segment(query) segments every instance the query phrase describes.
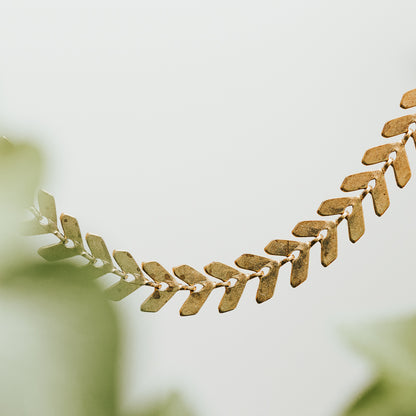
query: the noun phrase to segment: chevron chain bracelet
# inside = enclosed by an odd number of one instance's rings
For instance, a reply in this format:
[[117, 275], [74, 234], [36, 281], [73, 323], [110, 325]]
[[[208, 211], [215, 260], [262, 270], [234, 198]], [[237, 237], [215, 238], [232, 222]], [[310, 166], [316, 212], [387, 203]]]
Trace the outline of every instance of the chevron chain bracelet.
[[[207, 276], [188, 265], [174, 266], [172, 274], [156, 261], [144, 262], [140, 267], [128, 251], [114, 250], [111, 256], [103, 239], [96, 234], [86, 234], [84, 242], [77, 219], [69, 215], [61, 214], [59, 227], [54, 197], [41, 189], [38, 194], [38, 207], [30, 207], [33, 217], [25, 226], [27, 235], [54, 234], [59, 242], [40, 248], [38, 252], [45, 260], [52, 261], [81, 256], [88, 260], [88, 264], [82, 267], [87, 268], [92, 277], [97, 278], [110, 273], [118, 277], [119, 281], [104, 291], [110, 300], [119, 301], [143, 286], [152, 286], [154, 290], [141, 306], [141, 310], [147, 312], [157, 312], [180, 290], [189, 291], [189, 295], [180, 310], [182, 316], [194, 315], [198, 312], [214, 289], [224, 288], [225, 292], [219, 304], [219, 312], [227, 312], [236, 308], [248, 281], [255, 278], [259, 280], [256, 299], [259, 304], [273, 297], [280, 267], [286, 264], [291, 264], [290, 284], [295, 288], [307, 279], [310, 249], [319, 242], [321, 248], [321, 264], [326, 267], [337, 258], [337, 227], [343, 220], [347, 221], [350, 242], [355, 243], [361, 238], [365, 230], [362, 200], [371, 193], [375, 214], [381, 217], [390, 205], [385, 176], [386, 171], [392, 166], [397, 184], [402, 189], [412, 176], [406, 151], [406, 144], [411, 137], [416, 145], [416, 114], [399, 117], [386, 123], [381, 134], [387, 138], [403, 135], [401, 140], [371, 148], [365, 152], [362, 161], [364, 165], [382, 164], [379, 169], [357, 173], [346, 177], [341, 186], [341, 190], [347, 193], [358, 191], [350, 196], [326, 200], [319, 206], [318, 215], [333, 219], [302, 221], [293, 228], [292, 235], [301, 238], [309, 237], [309, 241], [273, 239], [264, 249], [267, 254], [278, 258], [244, 254], [237, 259], [234, 267], [218, 262], [212, 262], [204, 268]], [[416, 107], [416, 89], [404, 94], [400, 106], [405, 109]]]

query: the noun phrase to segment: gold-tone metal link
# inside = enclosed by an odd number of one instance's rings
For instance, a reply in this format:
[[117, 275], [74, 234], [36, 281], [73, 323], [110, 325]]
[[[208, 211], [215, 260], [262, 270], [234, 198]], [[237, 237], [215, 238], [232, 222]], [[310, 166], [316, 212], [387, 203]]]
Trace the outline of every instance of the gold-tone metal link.
[[148, 262], [141, 265], [145, 273], [151, 277], [156, 283], [165, 283], [169, 286], [165, 290], [161, 290], [161, 286], [155, 289], [153, 293], [145, 300], [141, 306], [141, 310], [147, 312], [156, 312], [160, 310], [172, 297], [179, 289], [180, 285], [175, 278], [171, 276], [167, 270], [162, 267], [158, 262]]
[[[145, 278], [140, 268], [131, 254], [125, 251], [117, 250], [113, 250], [113, 257], [121, 270], [114, 268], [113, 273], [121, 277], [119, 281], [106, 289], [106, 295], [110, 300], [119, 301], [135, 291], [140, 287], [150, 282]], [[134, 281], [126, 281], [129, 275], [134, 277]]]
[[215, 283], [199, 272], [188, 265], [183, 265], [173, 268], [173, 271], [176, 277], [177, 277], [189, 285], [195, 285], [199, 284], [202, 286], [201, 290], [193, 290], [190, 294], [180, 310], [180, 316], [188, 316], [196, 314], [201, 308], [214, 288], [215, 287]]
[[[341, 222], [341, 218], [347, 218], [349, 237], [351, 242], [355, 243], [361, 238], [365, 231], [365, 227], [364, 216], [361, 198], [357, 197], [345, 197], [343, 198], [339, 198], [327, 200], [321, 203], [321, 204], [317, 211], [320, 216], [330, 216], [340, 214], [342, 214], [337, 221]], [[345, 210], [349, 207], [351, 207], [351, 213], [346, 213]]]
[[44, 190], [39, 190], [38, 194], [38, 198], [39, 210], [42, 216], [43, 216], [49, 220], [53, 223], [57, 224], [57, 213], [55, 199], [52, 195]]
[[269, 272], [260, 278], [259, 286], [257, 291], [256, 300], [259, 303], [269, 300], [273, 295], [277, 281], [280, 265], [279, 263], [267, 258], [260, 256], [249, 254], [244, 254], [234, 261], [237, 266], [243, 269], [250, 270], [257, 272], [266, 267], [269, 268]]
[[[395, 175], [396, 182], [399, 187], [402, 188], [407, 184], [411, 177], [411, 171], [405, 147], [401, 141], [396, 143], [392, 143], [386, 144], [372, 148], [366, 151], [361, 162], [366, 165], [371, 165], [383, 162], [386, 162], [382, 169], [384, 173], [390, 165], [392, 165]], [[396, 157], [394, 160], [390, 158], [391, 153], [396, 153]]]
[[[281, 266], [288, 262], [292, 262], [292, 267], [290, 281], [292, 287], [297, 287], [306, 280], [308, 275], [310, 246], [306, 243], [297, 241], [283, 240], [272, 240], [265, 248], [265, 250], [269, 255], [284, 256], [287, 258], [279, 262]], [[297, 257], [292, 254], [296, 251], [300, 252]]]
[[31, 207], [31, 211], [34, 216], [32, 220], [28, 221], [23, 224], [23, 234], [28, 235], [38, 235], [57, 232], [57, 218], [55, 201], [54, 197], [50, 194], [43, 190], [38, 191], [38, 198], [39, 212], [35, 207]]
[[197, 290], [197, 287], [195, 285], [189, 286], [191, 285], [180, 285], [178, 290], [187, 290], [192, 292], [196, 290]]
[[66, 240], [61, 242], [40, 248], [38, 252], [43, 258], [49, 261], [54, 261], [72, 257], [86, 253], [83, 244], [81, 232], [77, 221], [75, 218], [65, 214], [62, 214], [60, 218], [64, 234]]
[[134, 283], [138, 285], [142, 285], [146, 284], [147, 280], [144, 276], [139, 266], [130, 253], [126, 251], [118, 250], [113, 250], [113, 257], [116, 262], [125, 275], [131, 274], [134, 278]]
[[[386, 182], [383, 171], [374, 171], [364, 172], [348, 176], [344, 180], [341, 186], [341, 191], [348, 192], [364, 189], [366, 190], [362, 194], [362, 200], [366, 194], [371, 193], [373, 200], [374, 209], [377, 215], [380, 216], [387, 210], [390, 204]], [[369, 182], [373, 180], [376, 182], [374, 188], [369, 187]]]
[[408, 115], [397, 118], [390, 121], [385, 124], [382, 132], [382, 136], [388, 138], [398, 135], [407, 133], [410, 125], [416, 122], [416, 114]]
[[[91, 254], [87, 252], [82, 253], [87, 257], [89, 254], [91, 257], [91, 261], [89, 265], [85, 266], [88, 270], [89, 274], [94, 278], [97, 278], [109, 273], [113, 272], [114, 268], [112, 258], [109, 253], [105, 243], [101, 236], [89, 233], [88, 232], [85, 238]], [[103, 262], [101, 266], [97, 266], [98, 262], [99, 261]]]
[[232, 278], [236, 279], [235, 285], [231, 287], [230, 284], [226, 288], [218, 308], [220, 313], [228, 312], [236, 308], [247, 283], [250, 278], [259, 277], [263, 277], [263, 273], [255, 273], [248, 275], [240, 272], [232, 267], [219, 262], [212, 262], [204, 268], [208, 275], [228, 283]]
[[263, 277], [264, 276], [264, 272], [261, 270], [260, 272], [250, 273], [252, 274], [248, 275], [249, 280], [259, 277]]
[[[325, 268], [337, 258], [337, 224], [333, 221], [321, 221], [304, 221], [297, 224], [294, 228], [292, 234], [298, 237], [317, 237], [316, 241], [321, 243], [321, 263]], [[322, 237], [321, 232], [324, 230], [328, 231], [326, 237]]]

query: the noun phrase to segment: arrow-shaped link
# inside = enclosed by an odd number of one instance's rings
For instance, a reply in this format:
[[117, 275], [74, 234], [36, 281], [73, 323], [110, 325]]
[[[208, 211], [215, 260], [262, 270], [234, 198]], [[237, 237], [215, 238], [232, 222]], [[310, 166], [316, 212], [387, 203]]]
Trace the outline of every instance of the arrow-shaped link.
[[372, 148], [366, 151], [361, 162], [366, 165], [371, 165], [388, 161], [391, 153], [396, 152], [396, 157], [392, 163], [395, 175], [397, 185], [402, 189], [407, 184], [411, 177], [411, 171], [405, 147], [401, 141], [396, 143], [392, 143], [386, 144]]
[[307, 279], [308, 274], [309, 260], [310, 248], [309, 244], [302, 242], [286, 240], [272, 240], [265, 248], [265, 250], [268, 254], [288, 257], [298, 250], [299, 255], [291, 260], [292, 266], [290, 281], [292, 287], [296, 287], [302, 283]]
[[140, 268], [137, 263], [129, 252], [118, 250], [113, 250], [113, 256], [120, 269], [127, 275], [131, 275], [134, 277], [134, 281], [130, 282], [123, 279], [106, 289], [106, 296], [111, 300], [118, 301], [132, 293], [140, 287], [146, 284], [146, 280]]
[[38, 235], [50, 233], [55, 233], [57, 230], [57, 214], [55, 200], [53, 196], [47, 192], [43, 190], [39, 190], [38, 195], [39, 214], [47, 220], [47, 224], [42, 224], [39, 219], [36, 217], [29, 221], [26, 221], [23, 225], [23, 233], [26, 235]]
[[390, 204], [386, 182], [383, 171], [370, 171], [351, 175], [345, 178], [341, 186], [341, 190], [345, 192], [349, 192], [368, 188], [370, 181], [375, 180], [375, 186], [369, 190], [372, 196], [375, 213], [379, 216], [383, 215], [388, 208]]
[[352, 211], [345, 216], [348, 224], [349, 237], [351, 242], [355, 243], [361, 238], [365, 231], [365, 226], [362, 202], [361, 198], [357, 197], [345, 197], [343, 198], [339, 198], [327, 200], [322, 202], [317, 212], [319, 215], [324, 216], [341, 215], [345, 212], [346, 208], [351, 207]]
[[180, 286], [174, 277], [169, 274], [169, 272], [158, 263], [153, 261], [141, 264], [143, 269], [156, 283], [165, 283], [169, 286], [164, 290], [157, 288], [154, 291], [141, 305], [141, 310], [145, 312], [156, 312], [160, 310], [173, 296], [179, 289]]
[[231, 279], [236, 279], [236, 282], [233, 286], [225, 287], [225, 291], [218, 308], [221, 313], [230, 311], [236, 308], [244, 290], [249, 277], [248, 275], [237, 270], [232, 267], [219, 262], [212, 262], [204, 268], [207, 274], [213, 277], [221, 280], [225, 282], [229, 281]]
[[183, 305], [180, 310], [180, 316], [188, 316], [196, 314], [201, 308], [211, 292], [215, 288], [215, 283], [199, 272], [188, 265], [184, 265], [173, 268], [174, 275], [189, 285], [195, 285], [199, 284], [202, 285], [202, 289], [192, 291]]
[[[95, 260], [93, 263], [87, 265], [88, 271], [92, 278], [98, 278], [104, 275], [113, 271], [114, 267], [111, 256], [102, 237], [91, 233], [87, 233], [85, 239], [90, 250], [91, 254]], [[97, 268], [97, 264], [96, 260], [100, 260], [103, 264]]]
[[277, 281], [280, 265], [279, 263], [268, 258], [250, 254], [244, 254], [234, 261], [238, 267], [256, 272], [258, 272], [265, 267], [269, 269], [268, 273], [266, 275], [259, 277], [259, 285], [256, 296], [256, 301], [259, 303], [269, 300], [273, 295]]
[[[84, 249], [82, 237], [78, 222], [75, 218], [65, 214], [62, 214], [60, 218], [61, 223], [64, 234], [67, 240], [66, 242], [61, 242], [43, 247], [38, 250], [39, 255], [49, 261], [54, 261], [73, 257], [84, 252]], [[73, 242], [72, 246], [68, 244], [69, 240]]]
[[384, 126], [382, 133], [382, 136], [388, 138], [398, 135], [407, 133], [409, 129], [410, 125], [416, 122], [416, 114], [408, 115], [397, 118], [387, 122]]
[[337, 257], [337, 224], [333, 221], [321, 221], [305, 221], [298, 223], [292, 231], [292, 234], [298, 237], [318, 237], [323, 230], [327, 230], [327, 235], [320, 240], [321, 246], [321, 264], [325, 267], [332, 263]]

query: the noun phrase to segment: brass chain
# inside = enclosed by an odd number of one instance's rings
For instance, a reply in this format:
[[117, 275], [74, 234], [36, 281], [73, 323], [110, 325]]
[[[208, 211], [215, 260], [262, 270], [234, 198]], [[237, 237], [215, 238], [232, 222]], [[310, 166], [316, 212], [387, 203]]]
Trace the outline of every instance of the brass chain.
[[[413, 127], [416, 121], [416, 115], [409, 115], [387, 122], [382, 133], [385, 138], [405, 134], [399, 142], [379, 146], [368, 150], [364, 156], [363, 163], [369, 165], [385, 162], [379, 170], [359, 173], [345, 178], [341, 188], [345, 193], [363, 189], [358, 196], [331, 199], [323, 202], [317, 212], [322, 216], [338, 216], [332, 221], [305, 221], [298, 223], [292, 232], [297, 237], [314, 237], [306, 242], [286, 240], [273, 240], [264, 250], [269, 254], [281, 257], [279, 261], [264, 257], [249, 254], [245, 254], [235, 261], [239, 269], [214, 261], [204, 269], [215, 281], [186, 265], [173, 268], [175, 278], [159, 264], [155, 262], [144, 263], [140, 268], [128, 252], [114, 250], [111, 258], [102, 238], [89, 233], [85, 238], [90, 249], [86, 250], [76, 218], [63, 214], [60, 218], [63, 231], [59, 231], [54, 197], [44, 191], [39, 192], [39, 209], [34, 206], [30, 208], [34, 218], [29, 225], [31, 229], [28, 234], [53, 234], [60, 242], [40, 249], [38, 253], [47, 260], [56, 260], [80, 255], [88, 261], [88, 265], [97, 277], [110, 273], [119, 277], [120, 281], [106, 290], [111, 300], [120, 300], [142, 286], [154, 287], [154, 292], [143, 302], [142, 311], [155, 312], [165, 305], [177, 291], [190, 291], [189, 295], [181, 309], [181, 315], [192, 315], [198, 312], [213, 289], [225, 287], [225, 293], [219, 306], [219, 312], [226, 312], [236, 308], [247, 282], [255, 278], [259, 278], [259, 286], [256, 299], [260, 303], [270, 299], [273, 295], [280, 267], [288, 263], [292, 264], [291, 283], [294, 288], [306, 280], [309, 263], [309, 250], [317, 243], [321, 243], [321, 264], [327, 266], [337, 258], [337, 228], [342, 221], [347, 220], [350, 238], [354, 244], [364, 233], [364, 222], [361, 203], [367, 195], [372, 194], [374, 207], [377, 215], [381, 216], [390, 205], [384, 175], [392, 165], [398, 186], [402, 188], [406, 185], [411, 175], [405, 148], [409, 138], [413, 138], [416, 145], [416, 133]], [[401, 105], [404, 109], [416, 106], [416, 89], [404, 94]], [[245, 273], [238, 269], [250, 270], [253, 273]], [[114, 266], [113, 258], [119, 267]], [[375, 181], [375, 186], [369, 183]]]

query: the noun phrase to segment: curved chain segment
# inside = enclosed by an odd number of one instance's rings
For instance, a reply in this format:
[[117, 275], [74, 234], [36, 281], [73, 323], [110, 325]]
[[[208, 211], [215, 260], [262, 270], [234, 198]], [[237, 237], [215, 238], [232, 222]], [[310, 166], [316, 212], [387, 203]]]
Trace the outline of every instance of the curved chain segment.
[[321, 263], [325, 268], [337, 258], [337, 224], [333, 221], [304, 221], [297, 224], [291, 233], [298, 237], [317, 237], [321, 235], [322, 231], [327, 230], [327, 235], [319, 240], [321, 244]]
[[320, 207], [318, 209], [318, 214], [322, 216], [343, 215], [347, 208], [351, 206], [352, 210], [351, 213], [347, 214], [346, 217], [348, 225], [349, 237], [351, 242], [355, 243], [361, 238], [365, 231], [365, 226], [362, 202], [361, 198], [357, 197], [348, 198], [347, 196], [343, 198], [339, 198], [327, 200], [321, 203]]
[[[212, 281], [191, 267], [186, 265], [174, 268], [174, 273], [182, 282], [178, 280], [157, 262], [143, 263], [142, 268], [149, 278], [143, 274], [141, 269], [131, 255], [125, 251], [113, 251], [113, 257], [119, 268], [114, 267], [113, 261], [102, 238], [93, 234], [87, 234], [86, 240], [90, 253], [85, 249], [79, 226], [76, 219], [68, 215], [61, 215], [60, 220], [63, 232], [59, 231], [54, 197], [45, 191], [39, 191], [38, 200], [39, 209], [31, 207], [34, 218], [27, 226], [26, 234], [53, 234], [61, 241], [39, 249], [39, 254], [47, 260], [58, 260], [80, 255], [89, 260], [88, 266], [94, 278], [110, 272], [122, 279], [105, 291], [109, 299], [120, 300], [144, 285], [155, 287], [154, 292], [142, 303], [141, 310], [148, 312], [155, 312], [161, 309], [174, 295], [178, 290], [189, 290], [190, 294], [181, 309], [181, 315], [192, 315], [198, 312], [214, 288], [225, 288], [225, 292], [219, 306], [219, 312], [225, 312], [235, 309], [249, 280], [254, 277], [259, 277], [259, 285], [256, 297], [257, 302], [263, 302], [273, 297], [280, 267], [287, 263], [292, 263], [290, 282], [294, 288], [307, 279], [308, 273], [310, 248], [317, 242], [321, 242], [321, 262], [325, 267], [337, 258], [337, 227], [343, 219], [347, 220], [350, 240], [354, 243], [360, 239], [365, 230], [362, 200], [371, 193], [376, 214], [380, 216], [386, 211], [390, 203], [384, 174], [390, 166], [393, 166], [398, 187], [405, 187], [411, 176], [410, 168], [405, 148], [406, 143], [411, 136], [416, 143], [416, 134], [412, 127], [416, 120], [416, 115], [407, 115], [385, 123], [382, 134], [385, 138], [402, 134], [406, 135], [400, 142], [378, 146], [370, 149], [365, 153], [362, 162], [367, 165], [386, 162], [380, 170], [354, 174], [345, 178], [341, 186], [342, 191], [347, 192], [363, 190], [359, 196], [329, 199], [321, 203], [317, 213], [322, 216], [340, 215], [335, 221], [304, 221], [296, 225], [292, 233], [299, 237], [314, 237], [312, 241], [272, 240], [264, 250], [271, 255], [285, 257], [279, 262], [268, 258], [251, 254], [244, 254], [235, 261], [237, 267], [257, 273], [249, 275], [227, 265], [217, 262], [211, 263], [205, 267], [206, 273], [221, 282]], [[416, 107], [416, 89], [404, 94], [401, 104], [403, 108]], [[0, 151], [7, 151], [12, 145], [5, 139], [0, 139]], [[397, 155], [394, 160], [389, 157], [394, 151]], [[261, 274], [264, 267], [269, 269], [266, 274]], [[99, 259], [102, 263], [101, 267], [96, 267]], [[323, 230], [327, 230], [327, 236], [322, 235]], [[374, 180], [374, 188], [368, 184]], [[200, 291], [194, 285], [202, 285]], [[133, 281], [129, 281], [129, 275], [133, 276]], [[235, 279], [235, 284], [231, 285], [231, 279]], [[351, 207], [351, 212], [347, 212], [347, 207]]]
[[245, 288], [246, 285], [249, 279], [249, 276], [232, 267], [219, 262], [212, 262], [204, 268], [207, 274], [224, 282], [230, 281], [230, 279], [236, 279], [236, 282], [234, 286], [225, 287], [225, 291], [218, 308], [220, 313], [228, 312], [236, 308]]
[[308, 275], [309, 261], [310, 245], [307, 243], [297, 241], [283, 240], [273, 240], [265, 247], [265, 251], [269, 254], [279, 256], [283, 256], [287, 258], [296, 251], [300, 252], [298, 256], [291, 260], [292, 266], [290, 281], [292, 287], [297, 287], [306, 280]]
[[361, 162], [366, 165], [371, 165], [383, 162], [387, 162], [393, 152], [396, 156], [392, 163], [393, 168], [397, 185], [402, 188], [407, 184], [411, 177], [411, 171], [406, 151], [401, 142], [393, 143], [386, 144], [372, 148], [366, 151]]
[[261, 269], [265, 268], [269, 269], [268, 273], [260, 277], [259, 285], [256, 296], [256, 301], [259, 303], [269, 300], [273, 295], [277, 281], [280, 265], [279, 263], [268, 258], [250, 254], [244, 254], [234, 261], [238, 267], [256, 272], [260, 272]]
[[386, 181], [383, 172], [381, 171], [364, 172], [348, 176], [344, 180], [341, 186], [341, 190], [345, 192], [349, 192], [368, 188], [370, 181], [375, 180], [376, 184], [369, 191], [373, 198], [373, 202], [375, 213], [379, 216], [383, 215], [388, 208], [390, 204]]

